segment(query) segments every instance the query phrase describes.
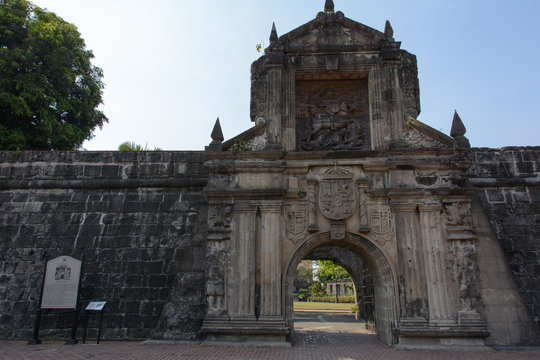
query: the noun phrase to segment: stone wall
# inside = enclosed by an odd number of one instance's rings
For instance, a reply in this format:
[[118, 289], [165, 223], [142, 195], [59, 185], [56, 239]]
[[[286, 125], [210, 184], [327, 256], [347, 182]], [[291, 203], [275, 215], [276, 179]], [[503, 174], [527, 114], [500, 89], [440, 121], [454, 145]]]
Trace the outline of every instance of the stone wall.
[[515, 148], [491, 149], [482, 148], [474, 149], [470, 154], [472, 165], [469, 170], [469, 179], [476, 189], [478, 195], [487, 214], [492, 228], [502, 248], [522, 297], [536, 324], [540, 329], [540, 147], [517, 147]]
[[[31, 338], [43, 271], [43, 258], [46, 252], [50, 259], [62, 255], [67, 255], [80, 259], [83, 254], [86, 258], [80, 298], [83, 308], [90, 301], [107, 301], [103, 325], [105, 338], [193, 338], [200, 327], [205, 312], [204, 281], [206, 242], [206, 203], [202, 191], [207, 179], [204, 167], [204, 154], [200, 152], [26, 152], [20, 153], [2, 152], [0, 159], [0, 338]], [[73, 317], [64, 311], [45, 311], [41, 326], [40, 337], [68, 337]], [[95, 329], [90, 329], [89, 336], [95, 335]]]

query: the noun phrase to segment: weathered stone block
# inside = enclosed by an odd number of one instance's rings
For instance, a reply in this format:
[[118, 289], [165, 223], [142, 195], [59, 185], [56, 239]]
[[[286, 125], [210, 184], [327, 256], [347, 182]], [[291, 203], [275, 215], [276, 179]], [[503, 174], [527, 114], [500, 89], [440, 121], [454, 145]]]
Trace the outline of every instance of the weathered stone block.
[[521, 161], [516, 163], [518, 173], [522, 176], [529, 176], [535, 172], [535, 167], [533, 162], [528, 161], [526, 162]]
[[101, 176], [107, 178], [118, 178], [120, 175], [120, 167], [116, 165], [102, 165], [101, 170]]

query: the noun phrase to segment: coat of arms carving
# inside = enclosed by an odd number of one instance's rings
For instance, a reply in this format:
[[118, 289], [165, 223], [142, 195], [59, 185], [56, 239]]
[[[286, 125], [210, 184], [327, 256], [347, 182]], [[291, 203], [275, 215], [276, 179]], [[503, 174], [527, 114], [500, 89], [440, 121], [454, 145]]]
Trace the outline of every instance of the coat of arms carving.
[[390, 207], [387, 205], [382, 205], [380, 204], [375, 207], [371, 208], [369, 212], [370, 227], [371, 233], [376, 241], [380, 244], [383, 245], [389, 240], [394, 233], [394, 225], [392, 213]]
[[309, 205], [308, 203], [298, 202], [293, 203], [285, 204], [284, 209], [284, 213], [285, 227], [287, 234], [288, 238], [295, 243], [299, 240], [303, 239], [308, 227]]
[[348, 169], [334, 167], [323, 172], [323, 177], [319, 183], [319, 206], [321, 211], [324, 216], [332, 220], [342, 220], [351, 216], [354, 212], [356, 206], [356, 202], [354, 194], [354, 182], [353, 175]]

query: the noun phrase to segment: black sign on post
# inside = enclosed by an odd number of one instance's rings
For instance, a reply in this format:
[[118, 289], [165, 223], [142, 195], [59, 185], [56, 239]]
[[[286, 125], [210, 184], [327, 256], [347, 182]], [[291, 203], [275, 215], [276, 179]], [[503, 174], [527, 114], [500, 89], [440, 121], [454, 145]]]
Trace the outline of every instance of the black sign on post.
[[96, 344], [99, 344], [101, 335], [102, 324], [103, 318], [103, 313], [106, 302], [104, 301], [100, 301], [96, 302], [90, 302], [86, 308], [85, 309], [85, 326], [83, 334], [83, 345], [84, 343], [85, 345], [88, 325], [89, 312], [99, 312], [100, 315], [99, 320], [99, 325], [97, 339]]
[[84, 258], [84, 254], [80, 261], [69, 256], [61, 256], [48, 261], [46, 256], [43, 281], [41, 291], [39, 307], [37, 311], [34, 333], [34, 337], [28, 343], [29, 345], [40, 344], [41, 342], [38, 337], [42, 310], [51, 309], [73, 309], [74, 313], [74, 321], [70, 337], [65, 344], [77, 344], [76, 333], [79, 313], [78, 304], [81, 283]]

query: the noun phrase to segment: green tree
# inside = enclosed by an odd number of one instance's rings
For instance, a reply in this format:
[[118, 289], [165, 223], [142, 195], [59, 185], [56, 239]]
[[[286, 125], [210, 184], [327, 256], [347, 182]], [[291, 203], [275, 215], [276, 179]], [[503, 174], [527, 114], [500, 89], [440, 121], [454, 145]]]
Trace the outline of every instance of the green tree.
[[333, 261], [329, 260], [319, 260], [318, 263], [317, 276], [321, 282], [325, 283], [330, 282], [343, 280], [347, 281], [352, 279], [349, 274], [342, 266], [336, 265]]
[[313, 270], [311, 265], [311, 261], [307, 260], [302, 260], [300, 264], [297, 266], [294, 279], [294, 286], [298, 289], [307, 289], [313, 282]]
[[[346, 270], [340, 266], [335, 264], [332, 260], [319, 260], [318, 265], [317, 276], [322, 282], [326, 284], [330, 282], [335, 282], [337, 288], [337, 282], [343, 280], [347, 281], [351, 280], [350, 274]], [[335, 295], [335, 303], [339, 302], [338, 299], [338, 294], [336, 290]]]
[[323, 287], [321, 282], [319, 281], [315, 281], [308, 289], [310, 295], [313, 296], [326, 296], [327, 294], [326, 289]]
[[86, 49], [84, 41], [75, 26], [65, 21], [53, 13], [42, 9], [25, 0], [0, 0], [0, 150], [72, 150], [80, 148], [84, 140], [90, 139], [95, 128], [101, 128], [108, 118], [97, 108], [102, 102], [102, 70], [91, 64], [92, 52]]

